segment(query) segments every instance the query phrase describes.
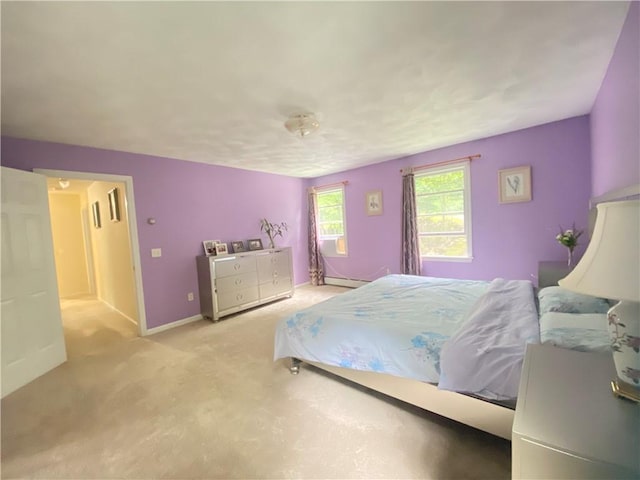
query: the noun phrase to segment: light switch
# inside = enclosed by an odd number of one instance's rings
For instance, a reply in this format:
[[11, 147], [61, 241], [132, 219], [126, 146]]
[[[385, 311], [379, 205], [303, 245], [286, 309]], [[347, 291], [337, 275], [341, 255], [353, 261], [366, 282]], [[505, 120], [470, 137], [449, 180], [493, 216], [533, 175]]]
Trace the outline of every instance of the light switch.
[[161, 257], [162, 255], [162, 253], [161, 248], [154, 248], [152, 249], [151, 250], [151, 256], [155, 258], [156, 257]]

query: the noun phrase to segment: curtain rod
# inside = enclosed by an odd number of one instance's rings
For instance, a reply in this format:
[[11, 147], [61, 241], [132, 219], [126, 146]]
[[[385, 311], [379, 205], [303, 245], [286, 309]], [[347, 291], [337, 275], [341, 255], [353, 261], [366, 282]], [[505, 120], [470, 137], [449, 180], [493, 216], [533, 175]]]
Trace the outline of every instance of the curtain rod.
[[346, 185], [350, 182], [346, 181], [340, 181], [342, 182], [338, 182], [330, 184], [309, 187], [310, 190], [313, 190], [327, 188], [342, 185]]
[[432, 167], [444, 165], [456, 162], [467, 159], [470, 161], [476, 158], [480, 158], [482, 154], [475, 154], [467, 156], [458, 158], [439, 162], [412, 167], [408, 167], [399, 171], [402, 172], [410, 168], [413, 171], [431, 168]]

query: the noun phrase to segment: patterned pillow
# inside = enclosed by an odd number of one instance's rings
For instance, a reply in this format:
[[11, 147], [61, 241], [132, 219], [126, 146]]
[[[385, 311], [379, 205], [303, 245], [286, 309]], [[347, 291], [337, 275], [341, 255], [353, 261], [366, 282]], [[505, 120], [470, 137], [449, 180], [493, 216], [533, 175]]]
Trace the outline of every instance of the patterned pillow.
[[611, 306], [606, 299], [595, 297], [573, 292], [558, 286], [552, 286], [541, 289], [538, 293], [540, 316], [548, 312], [577, 313], [575, 314], [607, 313]]

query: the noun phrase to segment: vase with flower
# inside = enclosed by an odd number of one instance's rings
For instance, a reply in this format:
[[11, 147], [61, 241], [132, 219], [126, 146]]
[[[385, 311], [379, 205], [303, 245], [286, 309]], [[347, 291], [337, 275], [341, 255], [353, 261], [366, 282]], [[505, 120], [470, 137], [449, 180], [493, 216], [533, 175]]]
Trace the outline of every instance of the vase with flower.
[[556, 240], [562, 245], [568, 249], [568, 266], [573, 266], [573, 251], [578, 244], [579, 237], [583, 234], [583, 230], [577, 230], [574, 223], [571, 229], [563, 229], [560, 225], [560, 233], [556, 236]]

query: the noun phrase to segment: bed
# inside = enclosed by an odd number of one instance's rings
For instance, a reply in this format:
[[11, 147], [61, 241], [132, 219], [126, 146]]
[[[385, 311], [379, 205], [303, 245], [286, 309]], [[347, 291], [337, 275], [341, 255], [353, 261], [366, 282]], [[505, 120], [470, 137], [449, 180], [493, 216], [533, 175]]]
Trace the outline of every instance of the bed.
[[302, 361], [425, 409], [505, 438], [510, 438], [514, 402], [517, 392], [521, 367], [527, 343], [539, 343], [538, 314], [531, 282], [496, 279], [490, 282], [401, 275], [388, 275], [370, 283], [300, 311], [280, 321], [276, 329], [274, 359], [291, 358], [291, 372], [296, 374]]
[[491, 282], [401, 275], [389, 275], [300, 311], [278, 322], [275, 333], [274, 360], [289, 358], [291, 373], [297, 374], [303, 362], [419, 407], [510, 440], [521, 368], [527, 344], [542, 343], [583, 351], [610, 352], [606, 313], [610, 306], [607, 300], [574, 293], [557, 286], [544, 288], [537, 293], [529, 281], [496, 279]]

